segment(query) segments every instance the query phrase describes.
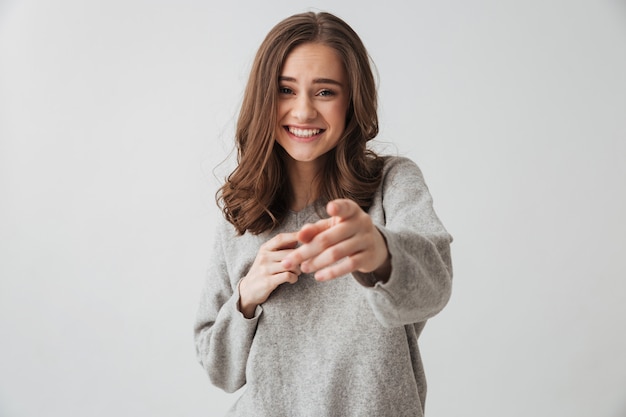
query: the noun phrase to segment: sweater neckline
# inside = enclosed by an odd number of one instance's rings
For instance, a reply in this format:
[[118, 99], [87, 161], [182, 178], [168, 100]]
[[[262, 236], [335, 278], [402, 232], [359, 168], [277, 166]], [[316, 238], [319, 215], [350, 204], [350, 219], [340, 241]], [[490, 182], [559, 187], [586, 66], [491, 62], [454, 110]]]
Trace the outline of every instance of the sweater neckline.
[[289, 214], [294, 215], [301, 215], [309, 213], [316, 210], [317, 206], [318, 207], [322, 208], [320, 203], [319, 200], [315, 200], [315, 201], [309, 204], [303, 208], [299, 210], [289, 209]]

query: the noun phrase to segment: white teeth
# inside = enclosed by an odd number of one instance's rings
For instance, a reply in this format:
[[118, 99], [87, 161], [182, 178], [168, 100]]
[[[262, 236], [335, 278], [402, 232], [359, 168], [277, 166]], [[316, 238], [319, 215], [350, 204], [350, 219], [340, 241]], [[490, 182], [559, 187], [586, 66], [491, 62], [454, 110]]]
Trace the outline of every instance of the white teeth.
[[296, 136], [306, 138], [311, 137], [320, 133], [322, 129], [303, 129], [291, 127], [288, 128], [288, 129], [290, 133]]

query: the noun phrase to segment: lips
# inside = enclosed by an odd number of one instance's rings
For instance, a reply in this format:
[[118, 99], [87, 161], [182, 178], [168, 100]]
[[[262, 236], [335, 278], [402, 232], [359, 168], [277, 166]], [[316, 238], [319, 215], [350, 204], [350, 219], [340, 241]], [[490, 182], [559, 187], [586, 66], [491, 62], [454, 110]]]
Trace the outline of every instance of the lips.
[[304, 138], [304, 139], [313, 137], [323, 132], [323, 129], [315, 129], [299, 128], [288, 126], [287, 125], [286, 130], [293, 135], [299, 138]]

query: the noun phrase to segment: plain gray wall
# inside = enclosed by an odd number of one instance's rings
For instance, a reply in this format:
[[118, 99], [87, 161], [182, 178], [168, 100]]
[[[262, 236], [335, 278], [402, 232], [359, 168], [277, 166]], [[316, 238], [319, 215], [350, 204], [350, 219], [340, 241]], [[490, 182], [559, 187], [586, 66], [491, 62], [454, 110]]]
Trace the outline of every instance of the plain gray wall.
[[381, 134], [376, 148], [412, 157], [423, 169], [440, 216], [454, 237], [455, 288], [450, 305], [429, 323], [420, 341], [429, 384], [428, 416], [516, 416], [621, 417], [626, 416], [626, 316], [624, 259], [626, 236], [626, 4], [619, 0], [487, 1], [288, 1], [238, 2], [118, 0], [3, 1], [0, 12], [0, 416], [221, 416], [236, 397], [212, 388], [194, 356], [192, 326], [217, 211], [212, 196], [229, 165], [217, 165], [231, 154], [233, 125], [252, 58], [265, 33], [284, 16], [312, 9], [329, 10], [346, 19], [361, 35], [376, 64], [380, 78]]

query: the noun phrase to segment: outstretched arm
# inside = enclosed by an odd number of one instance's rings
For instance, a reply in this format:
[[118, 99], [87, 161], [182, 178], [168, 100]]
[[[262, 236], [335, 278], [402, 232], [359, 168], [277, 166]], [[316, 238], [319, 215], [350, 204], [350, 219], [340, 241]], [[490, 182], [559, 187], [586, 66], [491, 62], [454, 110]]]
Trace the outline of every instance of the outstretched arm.
[[314, 272], [318, 280], [328, 280], [350, 273], [367, 289], [366, 296], [375, 314], [384, 326], [403, 325], [423, 321], [433, 316], [445, 306], [451, 294], [452, 270], [450, 255], [450, 244], [452, 240], [433, 210], [431, 197], [418, 167], [411, 161], [405, 158], [395, 158], [389, 165], [376, 201], [369, 213], [362, 211], [355, 203], [348, 200], [334, 200], [327, 205], [327, 212], [331, 217], [303, 227], [297, 236], [303, 245], [284, 259], [283, 266], [300, 265], [303, 272]]

